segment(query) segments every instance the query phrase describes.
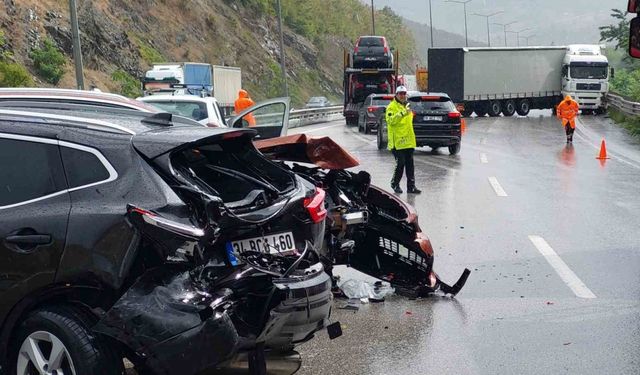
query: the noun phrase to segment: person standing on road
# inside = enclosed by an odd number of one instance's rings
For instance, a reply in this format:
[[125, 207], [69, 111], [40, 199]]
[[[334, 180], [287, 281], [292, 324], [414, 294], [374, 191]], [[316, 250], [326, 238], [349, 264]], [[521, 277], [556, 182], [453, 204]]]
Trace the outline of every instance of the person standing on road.
[[573, 134], [575, 130], [575, 120], [578, 114], [579, 108], [578, 103], [572, 99], [570, 95], [566, 95], [565, 99], [558, 105], [556, 115], [560, 119], [562, 124], [565, 128], [567, 139], [567, 143], [572, 143]]
[[419, 194], [422, 192], [415, 186], [414, 164], [413, 155], [416, 144], [416, 139], [413, 127], [413, 113], [410, 108], [407, 98], [407, 89], [403, 86], [398, 86], [395, 93], [395, 97], [387, 107], [385, 112], [388, 134], [388, 148], [393, 154], [396, 160], [396, 164], [391, 183], [391, 186], [395, 193], [399, 194], [403, 192], [399, 185], [405, 170], [407, 177], [407, 192], [413, 194]]
[[[256, 104], [250, 97], [247, 91], [241, 88], [238, 93], [238, 97], [234, 103], [234, 110], [237, 115], [244, 110]], [[247, 122], [249, 127], [253, 127], [256, 126], [256, 120], [252, 114], [248, 114], [242, 118]]]

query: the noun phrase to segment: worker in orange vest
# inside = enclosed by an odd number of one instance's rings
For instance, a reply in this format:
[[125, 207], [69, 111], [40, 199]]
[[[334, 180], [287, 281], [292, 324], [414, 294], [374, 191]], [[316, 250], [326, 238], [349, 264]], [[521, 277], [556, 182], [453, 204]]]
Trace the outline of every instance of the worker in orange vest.
[[[240, 89], [238, 93], [238, 97], [234, 103], [234, 110], [237, 115], [244, 110], [256, 104], [249, 96], [248, 92], [244, 89]], [[248, 114], [243, 117], [243, 123], [245, 120], [248, 124], [248, 127], [252, 127], [256, 126], [256, 120], [252, 114]]]
[[579, 111], [579, 107], [577, 102], [572, 99], [570, 95], [566, 95], [565, 99], [557, 106], [556, 113], [557, 117], [560, 119], [562, 124], [565, 128], [567, 139], [567, 143], [572, 143], [573, 134], [575, 130], [575, 120], [577, 116]]

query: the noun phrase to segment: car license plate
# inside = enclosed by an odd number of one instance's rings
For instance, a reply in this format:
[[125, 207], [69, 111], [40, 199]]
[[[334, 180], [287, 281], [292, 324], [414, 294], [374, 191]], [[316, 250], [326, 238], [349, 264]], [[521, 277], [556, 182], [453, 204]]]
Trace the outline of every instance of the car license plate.
[[374, 57], [367, 57], [366, 56], [365, 61], [374, 61], [377, 59]]
[[378, 86], [374, 84], [375, 85], [369, 85], [371, 84], [367, 85], [366, 84], [366, 88], [377, 88]]
[[284, 232], [284, 233], [265, 235], [265, 236], [239, 240], [230, 242], [231, 245], [235, 253], [241, 253], [247, 251], [255, 251], [274, 254], [275, 253], [287, 252], [295, 250], [295, 241], [292, 232]]
[[442, 121], [442, 116], [424, 116], [424, 121], [438, 121], [438, 122]]

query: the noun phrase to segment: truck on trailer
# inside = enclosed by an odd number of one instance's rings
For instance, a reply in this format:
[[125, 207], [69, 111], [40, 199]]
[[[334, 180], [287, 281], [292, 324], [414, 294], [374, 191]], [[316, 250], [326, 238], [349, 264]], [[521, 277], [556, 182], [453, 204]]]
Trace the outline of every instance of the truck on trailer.
[[441, 48], [429, 49], [428, 67], [429, 71], [428, 82], [430, 91], [447, 93], [458, 106], [464, 116], [469, 116], [474, 112], [479, 116], [497, 116], [501, 113], [506, 116], [511, 116], [517, 113], [523, 116], [528, 114], [530, 109], [553, 109], [568, 93], [578, 102], [583, 112], [592, 111], [603, 112], [605, 107], [604, 97], [608, 91], [608, 62], [598, 46], [578, 45], [569, 46], [492, 48]]

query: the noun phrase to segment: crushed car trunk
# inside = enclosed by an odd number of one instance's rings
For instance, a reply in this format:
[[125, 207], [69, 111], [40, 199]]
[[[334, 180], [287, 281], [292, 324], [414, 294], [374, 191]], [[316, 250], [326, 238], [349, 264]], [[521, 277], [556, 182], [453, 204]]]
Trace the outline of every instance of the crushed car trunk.
[[348, 264], [352, 267], [370, 275], [391, 282], [400, 293], [412, 296], [423, 296], [439, 290], [447, 294], [456, 295], [464, 285], [470, 273], [467, 268], [453, 286], [444, 283], [433, 270], [433, 249], [428, 238], [421, 230], [415, 209], [392, 194], [370, 184], [370, 175], [366, 172], [353, 173], [343, 170], [358, 165], [357, 160], [328, 137], [312, 138], [301, 134], [256, 142], [256, 146], [268, 156], [278, 160], [315, 164], [317, 168], [295, 164], [290, 169], [327, 191], [329, 208], [327, 230], [323, 255], [327, 269], [336, 264]]

